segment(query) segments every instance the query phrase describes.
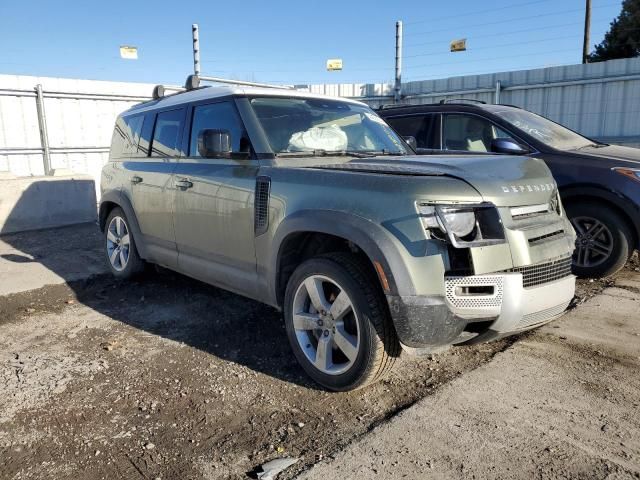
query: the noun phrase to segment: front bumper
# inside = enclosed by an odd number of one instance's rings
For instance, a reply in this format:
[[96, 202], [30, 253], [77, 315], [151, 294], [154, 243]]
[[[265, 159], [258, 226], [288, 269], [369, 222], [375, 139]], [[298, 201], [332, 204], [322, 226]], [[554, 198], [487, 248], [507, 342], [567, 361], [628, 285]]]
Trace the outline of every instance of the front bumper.
[[397, 334], [402, 345], [411, 349], [435, 350], [439, 347], [450, 344], [484, 342], [537, 327], [562, 315], [573, 298], [575, 291], [575, 277], [571, 275], [525, 288], [523, 284], [523, 275], [520, 271], [487, 275], [477, 275], [465, 277], [445, 277], [445, 296], [388, 297], [389, 303]]

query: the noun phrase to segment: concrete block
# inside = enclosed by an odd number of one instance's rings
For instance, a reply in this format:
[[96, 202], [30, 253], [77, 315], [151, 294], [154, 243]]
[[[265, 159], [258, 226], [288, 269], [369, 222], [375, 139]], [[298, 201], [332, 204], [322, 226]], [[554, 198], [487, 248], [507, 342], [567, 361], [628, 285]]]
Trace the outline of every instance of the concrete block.
[[56, 227], [94, 221], [97, 216], [97, 206], [94, 179], [86, 175], [75, 175], [73, 176], [41, 177], [34, 177], [7, 179], [0, 179], [0, 234]]

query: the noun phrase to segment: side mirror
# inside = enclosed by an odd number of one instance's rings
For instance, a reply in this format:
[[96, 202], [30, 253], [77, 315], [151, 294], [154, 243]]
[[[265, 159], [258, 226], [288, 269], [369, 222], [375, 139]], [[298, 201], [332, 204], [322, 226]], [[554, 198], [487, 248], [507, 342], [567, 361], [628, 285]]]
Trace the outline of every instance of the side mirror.
[[229, 131], [217, 129], [203, 129], [198, 134], [198, 151], [201, 156], [205, 158], [230, 158], [232, 149], [231, 144], [231, 137]]
[[502, 138], [498, 138], [491, 141], [491, 151], [495, 153], [507, 154], [516, 155], [522, 155], [528, 153], [528, 150], [524, 148], [519, 144], [510, 139]]
[[405, 142], [415, 150], [417, 149], [417, 142], [415, 137], [413, 136], [406, 136], [402, 138], [404, 138]]

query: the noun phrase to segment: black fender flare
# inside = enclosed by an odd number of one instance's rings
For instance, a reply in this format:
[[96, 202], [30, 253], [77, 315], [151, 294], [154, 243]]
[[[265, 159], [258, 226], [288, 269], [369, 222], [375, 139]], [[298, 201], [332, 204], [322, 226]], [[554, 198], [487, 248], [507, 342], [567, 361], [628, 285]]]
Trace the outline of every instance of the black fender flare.
[[635, 238], [637, 243], [636, 248], [640, 248], [640, 206], [637, 205], [621, 193], [611, 190], [604, 189], [600, 187], [591, 185], [572, 185], [560, 189], [560, 193], [563, 203], [569, 203], [572, 198], [587, 197], [603, 200], [615, 206], [632, 227]]
[[128, 220], [135, 239], [137, 240], [135, 245], [139, 255], [142, 259], [148, 258], [146, 246], [139, 225], [132, 203], [127, 194], [119, 190], [110, 190], [103, 193], [101, 197], [99, 211], [99, 221], [100, 229], [104, 231], [106, 219], [111, 209], [107, 208], [109, 203], [115, 204], [123, 210]]
[[328, 210], [301, 210], [287, 217], [279, 224], [272, 240], [271, 257], [268, 262], [269, 270], [269, 294], [273, 301], [273, 305], [277, 304], [277, 288], [282, 251], [282, 247], [289, 236], [297, 233], [321, 233], [341, 237], [357, 245], [367, 256], [372, 263], [379, 262], [383, 270], [389, 285], [389, 290], [385, 294], [394, 296], [399, 294], [410, 295], [415, 291], [407, 268], [403, 260], [399, 245], [393, 242], [391, 234], [381, 226], [359, 216], [338, 211]]

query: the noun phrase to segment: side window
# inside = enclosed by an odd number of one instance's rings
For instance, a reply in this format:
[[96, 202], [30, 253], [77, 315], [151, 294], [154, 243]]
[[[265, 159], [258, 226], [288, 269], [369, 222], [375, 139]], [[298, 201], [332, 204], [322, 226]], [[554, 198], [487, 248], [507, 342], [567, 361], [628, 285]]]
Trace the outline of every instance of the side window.
[[427, 114], [425, 115], [415, 115], [403, 117], [397, 117], [387, 118], [386, 120], [401, 136], [413, 136], [416, 140], [418, 148], [435, 149], [439, 149], [439, 114]]
[[173, 156], [177, 156], [179, 152], [179, 143], [184, 123], [184, 109], [178, 109], [169, 111], [161, 112], [157, 114], [151, 147], [151, 156], [158, 156], [162, 157]]
[[122, 158], [135, 155], [140, 137], [144, 116], [142, 115], [125, 117], [119, 117], [117, 118], [112, 139], [111, 152], [111, 158]]
[[155, 113], [147, 113], [144, 117], [143, 127], [142, 128], [140, 140], [138, 144], [138, 157], [145, 157], [149, 156], [149, 150], [153, 133], [155, 118]]
[[205, 129], [215, 129], [226, 130], [230, 133], [233, 152], [248, 151], [248, 146], [242, 122], [233, 104], [228, 101], [214, 103], [196, 106], [193, 110], [193, 115], [190, 141], [189, 156], [194, 157], [199, 157], [198, 146], [198, 136], [200, 132]]
[[490, 121], [474, 115], [456, 114], [448, 114], [444, 116], [443, 135], [443, 148], [447, 150], [479, 152], [492, 152], [492, 141], [497, 138], [504, 138], [514, 140], [510, 135], [503, 130], [497, 127]]

